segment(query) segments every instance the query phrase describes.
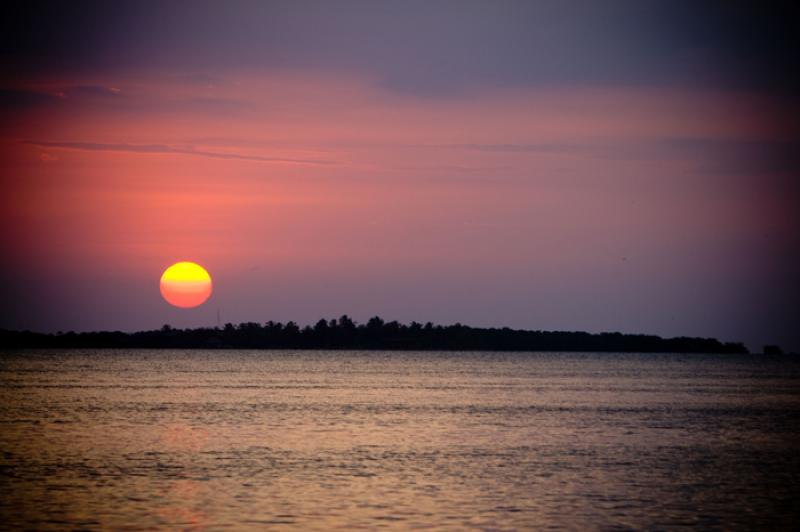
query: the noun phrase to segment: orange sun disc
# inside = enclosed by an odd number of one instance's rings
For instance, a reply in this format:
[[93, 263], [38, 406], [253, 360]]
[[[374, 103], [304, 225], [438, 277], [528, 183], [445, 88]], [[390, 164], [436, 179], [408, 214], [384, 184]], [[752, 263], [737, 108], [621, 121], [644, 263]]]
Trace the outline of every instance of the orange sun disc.
[[173, 306], [184, 308], [191, 308], [199, 306], [208, 299], [212, 291], [212, 283], [210, 275], [202, 266], [192, 262], [178, 262], [169, 267], [163, 272], [160, 282], [160, 292], [164, 299]]

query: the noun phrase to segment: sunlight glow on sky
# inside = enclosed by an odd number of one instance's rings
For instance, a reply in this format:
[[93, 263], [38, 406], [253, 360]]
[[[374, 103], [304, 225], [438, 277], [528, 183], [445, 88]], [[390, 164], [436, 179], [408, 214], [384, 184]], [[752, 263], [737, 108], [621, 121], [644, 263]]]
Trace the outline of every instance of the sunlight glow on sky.
[[[796, 86], [797, 58], [786, 52], [796, 40], [774, 44], [771, 35], [788, 39], [779, 21], [756, 10], [706, 9], [689, 2], [551, 2], [331, 3], [237, 2], [223, 14], [216, 3], [123, 4], [117, 9], [96, 2], [77, 10], [49, 1], [11, 17], [5, 28], [0, 91], [0, 162], [3, 191], [0, 236], [4, 260], [0, 270], [4, 299], [0, 327], [54, 331], [215, 325], [218, 308], [224, 321], [296, 320], [302, 324], [347, 313], [361, 322], [376, 314], [388, 319], [538, 329], [613, 331], [715, 337], [759, 348], [767, 342], [799, 350], [796, 265], [798, 261], [798, 103], [788, 96]], [[187, 256], [214, 272], [215, 292], [212, 302], [189, 312], [166, 308], [153, 284], [164, 267]], [[750, 34], [728, 34], [740, 26]]]

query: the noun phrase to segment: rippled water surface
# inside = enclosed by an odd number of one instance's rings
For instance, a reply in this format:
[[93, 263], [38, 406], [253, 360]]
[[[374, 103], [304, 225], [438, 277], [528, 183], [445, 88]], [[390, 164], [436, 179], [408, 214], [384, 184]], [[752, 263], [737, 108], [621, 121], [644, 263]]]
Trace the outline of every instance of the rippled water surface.
[[800, 364], [789, 357], [522, 353], [461, 353], [230, 351], [175, 351], [144, 350], [0, 353], [0, 526], [15, 529], [146, 529], [379, 528], [602, 529], [651, 528], [790, 529], [798, 526], [800, 486]]

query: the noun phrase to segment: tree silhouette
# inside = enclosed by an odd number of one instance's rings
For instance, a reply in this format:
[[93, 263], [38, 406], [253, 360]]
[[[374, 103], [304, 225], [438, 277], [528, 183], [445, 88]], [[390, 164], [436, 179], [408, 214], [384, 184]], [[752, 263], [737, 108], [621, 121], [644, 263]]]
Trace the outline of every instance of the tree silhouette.
[[[376, 315], [365, 324], [358, 324], [345, 314], [338, 319], [321, 319], [313, 326], [300, 327], [294, 322], [283, 323], [271, 321], [265, 323], [247, 322], [236, 325], [228, 323], [222, 328], [176, 329], [167, 324], [157, 330], [128, 333], [113, 331], [46, 334], [27, 331], [0, 331], [0, 343], [11, 348], [38, 347], [92, 348], [238, 348], [261, 349], [333, 349], [446, 350], [635, 352], [716, 353], [748, 353], [742, 343], [722, 343], [715, 339], [678, 337], [665, 339], [657, 336], [633, 334], [516, 330], [508, 328], [474, 328], [458, 323], [446, 326], [413, 322], [408, 326], [395, 321], [386, 322]], [[764, 353], [781, 354], [778, 346], [765, 346]]]

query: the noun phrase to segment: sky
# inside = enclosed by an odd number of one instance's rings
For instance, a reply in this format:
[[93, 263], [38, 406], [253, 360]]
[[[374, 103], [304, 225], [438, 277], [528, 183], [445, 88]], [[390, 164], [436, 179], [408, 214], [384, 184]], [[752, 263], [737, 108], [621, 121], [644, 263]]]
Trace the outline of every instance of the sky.
[[[360, 322], [376, 315], [391, 320], [548, 330], [614, 331], [741, 341], [757, 352], [767, 342], [800, 351], [799, 273], [800, 127], [800, 19], [796, 7], [754, 2], [631, 1], [417, 1], [13, 2], [0, 23], [0, 247], [0, 328], [46, 331], [155, 329], [166, 323], [179, 327], [211, 326], [225, 322], [294, 320], [302, 325], [346, 314]], [[159, 277], [167, 266], [184, 259], [202, 264], [214, 280], [212, 298], [196, 309], [171, 308], [159, 295]]]

